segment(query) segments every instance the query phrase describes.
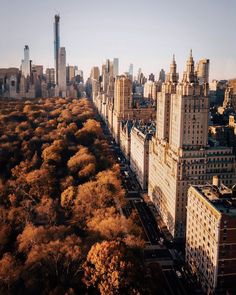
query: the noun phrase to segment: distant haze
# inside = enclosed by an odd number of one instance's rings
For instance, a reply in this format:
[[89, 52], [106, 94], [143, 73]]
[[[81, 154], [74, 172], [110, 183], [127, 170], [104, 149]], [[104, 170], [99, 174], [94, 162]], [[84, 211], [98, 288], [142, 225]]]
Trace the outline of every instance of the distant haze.
[[168, 70], [173, 53], [175, 54], [179, 72], [181, 77], [186, 58], [188, 57], [190, 48], [192, 48], [195, 61], [201, 58], [210, 58], [210, 79], [224, 79], [236, 77], [236, 0], [221, 1], [217, 0], [171, 0], [165, 1], [161, 0], [121, 0], [117, 1], [111, 0], [92, 0], [88, 1], [76, 0], [48, 0], [40, 1], [32, 0], [10, 1], [0, 0], [1, 13], [0, 22], [1, 32], [0, 67], [20, 66], [20, 62], [23, 57], [23, 49], [26, 44], [30, 46], [30, 56], [34, 64], [42, 64], [46, 67], [54, 66], [53, 47], [53, 30], [54, 14], [60, 13], [61, 46], [65, 46], [67, 53], [67, 64], [76, 65], [88, 75], [92, 66], [96, 65], [100, 66], [106, 58], [118, 57], [120, 62], [120, 73], [127, 71], [130, 63], [134, 63], [134, 74], [141, 67], [146, 76], [151, 73], [157, 74], [161, 68]]

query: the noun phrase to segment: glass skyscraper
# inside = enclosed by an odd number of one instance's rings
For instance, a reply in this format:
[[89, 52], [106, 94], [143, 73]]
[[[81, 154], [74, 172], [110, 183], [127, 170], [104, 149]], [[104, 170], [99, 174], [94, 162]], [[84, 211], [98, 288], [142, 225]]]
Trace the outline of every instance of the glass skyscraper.
[[22, 73], [23, 76], [24, 74], [24, 77], [30, 76], [31, 69], [30, 68], [29, 50], [29, 46], [27, 45], [25, 45], [24, 50], [24, 60], [23, 58], [21, 67]]
[[54, 49], [55, 67], [55, 83], [58, 84], [58, 71], [59, 57], [60, 39], [60, 24], [59, 26], [60, 17], [59, 15], [55, 15], [54, 30]]

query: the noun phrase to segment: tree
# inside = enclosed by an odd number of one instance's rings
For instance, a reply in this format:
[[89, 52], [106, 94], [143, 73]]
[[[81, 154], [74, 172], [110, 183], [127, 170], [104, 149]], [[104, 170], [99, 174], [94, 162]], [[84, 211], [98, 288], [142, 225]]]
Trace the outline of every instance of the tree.
[[12, 231], [11, 226], [8, 224], [0, 224], [0, 257], [4, 252], [4, 251], [10, 240], [11, 235]]
[[109, 145], [107, 141], [103, 139], [95, 139], [94, 143], [93, 144], [90, 149], [96, 158], [97, 162], [97, 169], [99, 169], [99, 171], [105, 170], [112, 166], [114, 164], [114, 160], [112, 155], [110, 151], [109, 150]]
[[0, 261], [0, 290], [2, 293], [3, 294], [9, 294], [12, 285], [13, 286], [19, 278], [19, 275], [21, 271], [21, 268], [19, 264], [16, 260], [14, 256], [11, 253], [7, 252], [9, 253], [5, 253]]
[[34, 218], [34, 223], [37, 224], [42, 224], [49, 225], [56, 224], [57, 218], [57, 213], [58, 201], [52, 199], [48, 196], [43, 195], [41, 199], [39, 204], [36, 205], [34, 209], [34, 212], [36, 216]]
[[29, 222], [31, 218], [29, 212], [26, 211], [24, 207], [20, 206], [16, 208], [14, 207], [13, 207], [9, 209], [7, 219], [12, 228], [14, 228], [14, 229], [16, 232], [22, 230], [27, 222]]
[[62, 191], [66, 190], [69, 186], [73, 186], [74, 182], [74, 180], [73, 176], [66, 176], [62, 178], [61, 177], [60, 184], [60, 190]]
[[[122, 209], [126, 204], [125, 193], [121, 185], [119, 165], [113, 165], [112, 155], [99, 122], [95, 120], [96, 115], [92, 102], [87, 99], [71, 99], [49, 98], [51, 99], [15, 100], [0, 101], [0, 239], [0, 294], [37, 294], [64, 295], [87, 294], [86, 286], [82, 281], [84, 270], [82, 266], [86, 259], [89, 251], [92, 253], [94, 243], [101, 242], [97, 262], [104, 263], [105, 274], [99, 275], [99, 265], [95, 264], [97, 279], [94, 286], [88, 283], [91, 279], [87, 275], [85, 280], [93, 294], [98, 294], [99, 290], [107, 294], [135, 293], [139, 288], [131, 281], [141, 281], [136, 276], [131, 278], [130, 268], [139, 269], [140, 265], [135, 259], [136, 253], [140, 264], [142, 260], [139, 255], [142, 244], [139, 225], [131, 218], [126, 218], [121, 215]], [[86, 271], [94, 272], [89, 259]], [[104, 239], [108, 240], [106, 244], [101, 244]]]
[[70, 172], [74, 174], [77, 173], [79, 177], [84, 178], [86, 178], [92, 175], [94, 175], [96, 167], [96, 160], [94, 156], [89, 152], [88, 148], [80, 146], [78, 152], [68, 160], [67, 165]]
[[99, 122], [93, 119], [88, 119], [84, 124], [83, 128], [76, 132], [76, 135], [75, 133], [78, 142], [86, 146], [90, 146], [94, 141], [97, 138], [102, 138], [103, 136], [103, 132]]
[[29, 191], [30, 195], [33, 196], [40, 198], [42, 196], [48, 196], [52, 195], [55, 190], [54, 187], [55, 181], [47, 169], [36, 169], [29, 173], [25, 176], [27, 184], [28, 184], [30, 188]]
[[70, 287], [81, 285], [80, 280], [82, 273], [82, 269], [81, 264], [83, 257], [81, 250], [81, 240], [75, 235], [71, 235], [62, 240], [56, 240], [45, 243], [37, 244], [32, 246], [27, 256], [27, 259], [25, 263], [25, 268], [24, 279], [27, 290], [31, 288], [34, 290], [36, 286], [40, 286], [49, 293], [50, 290], [54, 290], [57, 286], [63, 288], [64, 290]]
[[44, 226], [36, 226], [31, 223], [27, 223], [22, 233], [18, 235], [17, 240], [18, 247], [18, 251], [21, 252], [28, 253], [34, 245], [38, 245], [42, 243], [47, 243], [51, 241], [58, 240], [64, 240], [66, 236], [71, 234], [73, 230], [69, 227], [63, 226], [52, 226], [48, 227]]
[[61, 194], [61, 206], [66, 209], [69, 210], [71, 210], [74, 204], [75, 197], [76, 195], [76, 191], [75, 187], [71, 186], [68, 187], [68, 188], [64, 190]]
[[99, 232], [102, 237], [110, 240], [115, 239], [118, 237], [123, 238], [127, 236], [128, 235], [132, 235], [132, 234], [138, 237], [141, 237], [142, 233], [142, 229], [136, 226], [130, 218], [127, 218], [119, 213], [116, 212], [114, 208], [110, 208], [106, 209], [98, 209], [94, 212], [94, 216], [88, 221], [87, 225], [89, 230], [91, 230]]
[[51, 145], [43, 150], [42, 155], [43, 160], [47, 163], [52, 164], [60, 164], [62, 159], [62, 153], [63, 151], [66, 147], [65, 142], [62, 140], [55, 140], [52, 145]]
[[99, 173], [94, 181], [90, 181], [78, 187], [78, 194], [75, 201], [74, 214], [74, 220], [77, 222], [81, 222], [82, 225], [85, 225], [88, 219], [92, 217], [96, 209], [103, 208], [115, 207], [118, 211], [126, 202], [124, 198], [125, 193], [121, 186], [120, 180], [119, 180], [114, 172], [110, 170], [107, 170]]
[[99, 290], [101, 295], [135, 294], [139, 294], [139, 287], [138, 274], [141, 270], [139, 265], [136, 261], [131, 251], [127, 248], [125, 244], [119, 241], [105, 241], [101, 243], [97, 243], [92, 247], [87, 256], [87, 259], [83, 266], [84, 270], [84, 281], [87, 287], [93, 287]]

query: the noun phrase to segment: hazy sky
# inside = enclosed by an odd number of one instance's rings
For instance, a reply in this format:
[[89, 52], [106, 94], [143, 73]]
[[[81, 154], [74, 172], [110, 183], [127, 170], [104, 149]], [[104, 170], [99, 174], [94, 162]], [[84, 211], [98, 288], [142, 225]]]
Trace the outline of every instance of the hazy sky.
[[236, 77], [236, 0], [130, 0], [40, 0], [0, 0], [0, 23], [1, 31], [0, 54], [0, 67], [19, 66], [23, 55], [24, 44], [30, 45], [30, 57], [35, 64], [42, 64], [47, 67], [54, 65], [53, 48], [53, 22], [55, 13], [60, 13], [61, 45], [66, 47], [67, 55], [67, 63], [78, 66], [88, 74], [93, 65], [101, 65], [106, 58], [118, 57], [120, 61], [120, 72], [127, 71], [129, 63], [133, 62], [135, 73], [140, 66], [145, 74], [160, 72], [161, 67], [167, 70], [173, 53], [175, 53], [179, 72], [182, 77], [182, 71], [191, 47], [195, 61], [201, 58], [210, 58], [210, 66], [211, 78], [219, 79]]

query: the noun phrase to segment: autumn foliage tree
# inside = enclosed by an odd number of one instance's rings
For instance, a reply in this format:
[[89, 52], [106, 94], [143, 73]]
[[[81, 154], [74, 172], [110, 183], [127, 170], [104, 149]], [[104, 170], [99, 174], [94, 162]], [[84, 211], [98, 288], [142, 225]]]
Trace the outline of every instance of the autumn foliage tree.
[[127, 219], [123, 214], [123, 210], [126, 205], [125, 192], [121, 186], [119, 166], [115, 162], [92, 104], [88, 99], [54, 98], [47, 99], [17, 100], [0, 100], [0, 294], [18, 295], [27, 294], [41, 295], [116, 294], [138, 294], [143, 290], [141, 285], [137, 284], [140, 280], [136, 275], [142, 268], [142, 232], [132, 215]]
[[120, 181], [112, 170], [109, 170], [98, 173], [95, 180], [90, 181], [78, 187], [78, 194], [75, 200], [74, 213], [74, 220], [77, 222], [81, 222], [84, 226], [88, 220], [93, 217], [95, 213], [97, 208], [115, 208], [116, 211], [119, 211], [126, 202], [124, 197], [125, 193], [121, 186], [121, 182]]
[[68, 168], [69, 170], [72, 174], [76, 174], [80, 178], [87, 178], [90, 176], [94, 175], [96, 170], [96, 160], [95, 156], [91, 153], [89, 152], [88, 148], [84, 147], [79, 147], [78, 146], [79, 150], [75, 155], [71, 157], [67, 163]]
[[104, 241], [104, 242], [95, 244], [91, 249], [88, 254], [87, 259], [83, 266], [85, 274], [84, 277], [84, 281], [87, 286], [97, 288], [100, 292], [101, 295], [130, 294], [140, 294], [140, 288], [139, 283], [138, 274], [142, 272], [140, 267], [132, 253], [123, 242], [117, 241]]

